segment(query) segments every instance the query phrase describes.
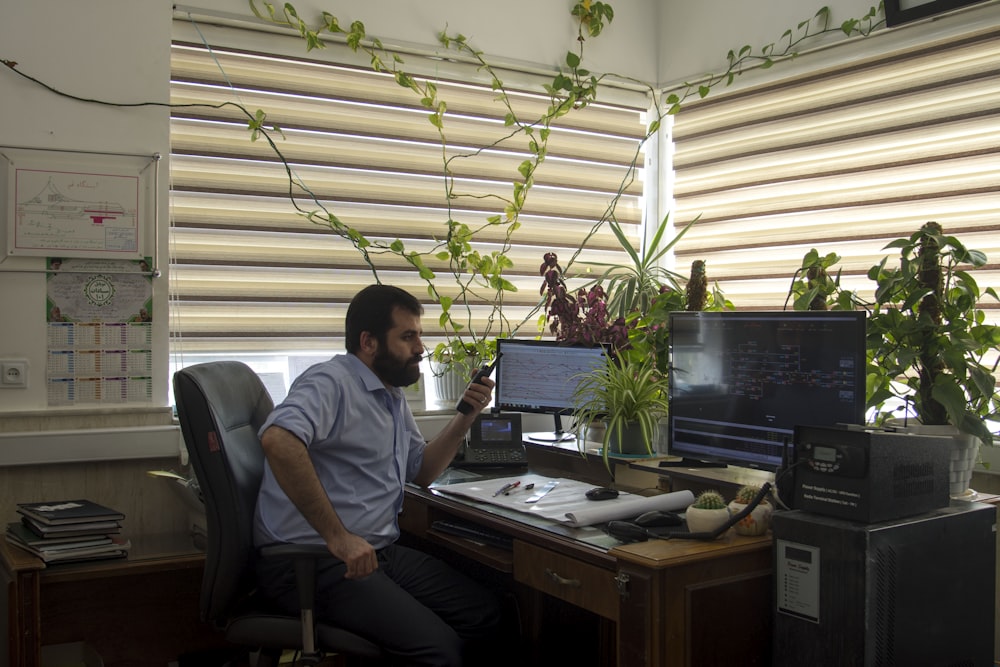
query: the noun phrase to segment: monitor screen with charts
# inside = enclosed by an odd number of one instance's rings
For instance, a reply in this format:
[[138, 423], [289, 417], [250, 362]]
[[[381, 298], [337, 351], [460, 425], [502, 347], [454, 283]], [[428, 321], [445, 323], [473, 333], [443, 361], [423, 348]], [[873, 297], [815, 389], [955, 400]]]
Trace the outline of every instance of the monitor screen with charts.
[[550, 434], [528, 434], [533, 439], [565, 440], [573, 437], [562, 431], [559, 416], [572, 414], [574, 405], [573, 397], [579, 378], [605, 363], [606, 349], [601, 346], [588, 347], [567, 345], [558, 342], [529, 339], [497, 339], [499, 359], [496, 376], [495, 405], [499, 410], [552, 414], [555, 418], [555, 430]]
[[722, 312], [676, 312], [670, 314], [669, 431], [669, 454], [685, 458], [691, 465], [716, 462], [773, 471], [779, 467], [796, 425], [864, 424], [865, 413], [866, 313], [849, 311]]

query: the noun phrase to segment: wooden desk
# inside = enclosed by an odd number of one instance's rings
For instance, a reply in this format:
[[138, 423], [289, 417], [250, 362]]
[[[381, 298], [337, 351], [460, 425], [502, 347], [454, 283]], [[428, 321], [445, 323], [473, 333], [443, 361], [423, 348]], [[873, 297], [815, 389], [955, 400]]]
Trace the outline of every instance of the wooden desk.
[[13, 667], [39, 667], [41, 645], [86, 641], [101, 655], [106, 667], [155, 665], [163, 667], [183, 652], [225, 646], [221, 635], [200, 621], [198, 602], [205, 556], [193, 547], [190, 536], [132, 537], [133, 548], [128, 558], [49, 566], [26, 551], [0, 540], [0, 570], [7, 598], [5, 611], [8, 630], [6, 641], [7, 664]]
[[[529, 515], [518, 515], [489, 505], [408, 486], [400, 526], [409, 535], [431, 542], [509, 575], [515, 583], [559, 599], [598, 615], [612, 626], [613, 652], [620, 667], [665, 667], [719, 665], [770, 665], [772, 590], [771, 537], [730, 537], [711, 542], [672, 540], [621, 545], [595, 528], [577, 529]], [[512, 536], [514, 546], [509, 552], [436, 532], [431, 524], [438, 519], [464, 519]]]

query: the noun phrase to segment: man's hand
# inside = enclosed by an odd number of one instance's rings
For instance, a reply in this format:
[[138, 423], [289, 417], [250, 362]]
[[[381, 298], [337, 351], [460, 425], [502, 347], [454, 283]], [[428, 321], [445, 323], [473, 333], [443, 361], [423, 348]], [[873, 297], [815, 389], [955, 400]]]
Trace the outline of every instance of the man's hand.
[[475, 416], [488, 405], [492, 397], [492, 392], [495, 382], [488, 377], [484, 377], [476, 381], [469, 384], [464, 393], [462, 400], [474, 407], [470, 412]]
[[378, 564], [375, 549], [364, 539], [351, 533], [347, 533], [344, 537], [329, 541], [327, 547], [333, 555], [344, 562], [346, 566], [345, 579], [358, 579], [366, 577], [378, 569]]

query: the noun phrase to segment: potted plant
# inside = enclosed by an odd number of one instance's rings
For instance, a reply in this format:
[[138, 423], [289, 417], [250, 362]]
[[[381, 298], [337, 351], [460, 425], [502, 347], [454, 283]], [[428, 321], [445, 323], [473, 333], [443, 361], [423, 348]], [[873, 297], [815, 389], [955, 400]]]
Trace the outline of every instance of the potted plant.
[[[609, 454], [651, 456], [659, 429], [659, 420], [666, 415], [668, 402], [664, 378], [649, 359], [626, 363], [621, 357], [609, 355], [603, 365], [579, 379], [574, 395], [574, 417], [576, 430], [580, 432], [592, 423], [603, 422], [605, 429], [602, 441], [602, 458], [610, 471]], [[578, 441], [583, 445], [584, 441], [582, 437]]]
[[[737, 534], [751, 536], [764, 535], [770, 527], [773, 510], [772, 506], [765, 498], [749, 514], [735, 524], [734, 529]], [[734, 516], [745, 509], [761, 491], [761, 487], [757, 485], [743, 485], [738, 490], [733, 500], [728, 504], [729, 513]]]
[[496, 340], [479, 339], [474, 342], [465, 342], [458, 338], [453, 338], [446, 342], [439, 343], [428, 355], [429, 364], [439, 400], [449, 403], [457, 401], [462, 395], [476, 370], [495, 356]]
[[979, 444], [993, 445], [993, 435], [985, 421], [1000, 417], [1000, 397], [996, 385], [997, 360], [987, 361], [1000, 347], [1000, 327], [986, 323], [983, 311], [977, 305], [983, 294], [999, 298], [992, 286], [982, 290], [967, 267], [976, 268], [987, 264], [986, 254], [968, 248], [955, 237], [946, 235], [938, 222], [928, 222], [908, 238], [898, 239], [887, 246], [900, 249], [899, 268], [888, 268], [886, 258], [869, 270], [868, 277], [876, 282], [875, 300], [868, 319], [868, 405], [878, 409], [880, 422], [889, 416], [881, 411], [884, 404], [894, 398], [903, 400], [920, 425], [916, 432], [949, 435], [959, 432], [953, 443], [966, 453], [953, 452], [953, 464], [966, 467], [968, 473], [953, 481], [952, 495], [966, 491]]
[[965, 493], [980, 442], [991, 446], [994, 439], [987, 422], [999, 419], [1000, 399], [996, 385], [996, 353], [1000, 345], [1000, 326], [987, 324], [985, 314], [977, 305], [983, 295], [999, 298], [993, 287], [981, 289], [971, 271], [988, 263], [984, 252], [967, 248], [958, 238], [946, 235], [938, 222], [928, 222], [909, 237], [897, 239], [884, 247], [899, 249], [899, 267], [888, 267], [888, 255], [866, 272], [875, 285], [874, 301], [869, 303], [840, 287], [825, 274], [840, 258], [833, 254], [821, 258], [815, 250], [806, 255], [801, 271], [812, 276], [812, 286], [805, 280], [796, 280], [791, 289], [797, 309], [815, 308], [818, 300], [833, 308], [865, 307], [869, 312], [867, 327], [868, 359], [866, 401], [877, 425], [892, 421], [897, 410], [905, 410], [904, 424], [910, 431], [947, 436], [953, 447], [953, 472], [952, 495]]
[[720, 492], [713, 490], [707, 490], [700, 493], [692, 504], [686, 509], [685, 516], [688, 529], [691, 533], [712, 532], [728, 521], [730, 516], [730, 511]]

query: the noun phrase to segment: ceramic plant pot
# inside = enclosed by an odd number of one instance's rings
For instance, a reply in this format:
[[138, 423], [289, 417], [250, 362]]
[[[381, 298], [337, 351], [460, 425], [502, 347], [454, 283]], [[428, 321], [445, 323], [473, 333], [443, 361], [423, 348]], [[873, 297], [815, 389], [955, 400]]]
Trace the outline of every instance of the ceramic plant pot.
[[431, 365], [436, 393], [439, 401], [450, 403], [454, 403], [462, 397], [470, 379], [464, 376], [460, 370], [432, 361]]
[[950, 425], [925, 425], [911, 421], [904, 426], [902, 419], [890, 419], [887, 423], [913, 434], [938, 436], [950, 447], [949, 494], [952, 499], [974, 499], [977, 495], [975, 491], [969, 488], [974, 467], [977, 461], [981, 442], [977, 437], [963, 432]]
[[686, 511], [685, 516], [688, 529], [691, 532], [712, 532], [729, 520], [730, 514], [728, 508], [716, 509], [705, 509], [689, 506]]
[[[752, 510], [750, 514], [734, 525], [734, 530], [738, 535], [756, 536], [765, 534], [771, 525], [771, 519], [773, 512], [773, 507], [765, 501], [760, 503]], [[734, 516], [745, 509], [745, 504], [733, 501], [728, 504], [730, 514]]]
[[609, 443], [610, 453], [614, 454], [629, 455], [648, 456], [650, 453], [643, 439], [643, 434], [641, 426], [637, 421], [626, 425], [621, 434], [621, 438], [618, 437], [618, 432], [614, 430], [610, 433]]

